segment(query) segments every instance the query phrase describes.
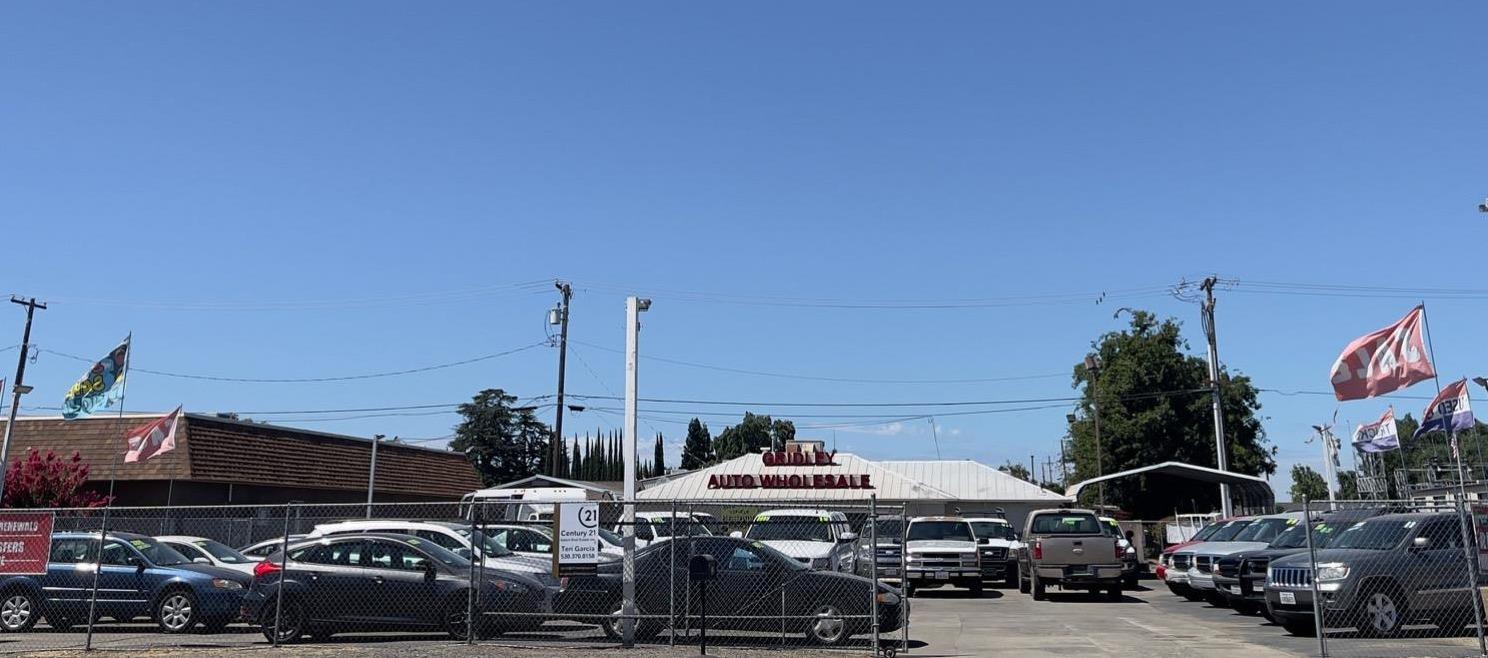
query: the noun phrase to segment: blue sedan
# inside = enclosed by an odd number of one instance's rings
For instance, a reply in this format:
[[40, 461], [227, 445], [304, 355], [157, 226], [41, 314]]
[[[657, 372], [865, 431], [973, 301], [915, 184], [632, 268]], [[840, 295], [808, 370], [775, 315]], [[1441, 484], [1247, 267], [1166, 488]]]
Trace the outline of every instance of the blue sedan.
[[8, 576], [0, 581], [0, 630], [15, 632], [29, 630], [42, 615], [53, 629], [62, 630], [82, 623], [87, 619], [95, 571], [98, 575], [95, 615], [125, 621], [148, 615], [166, 633], [184, 633], [200, 625], [209, 631], [217, 631], [236, 619], [251, 578], [238, 571], [194, 563], [181, 554], [145, 535], [109, 532], [103, 547], [101, 572], [99, 564], [99, 533], [56, 533], [53, 537], [46, 575]]

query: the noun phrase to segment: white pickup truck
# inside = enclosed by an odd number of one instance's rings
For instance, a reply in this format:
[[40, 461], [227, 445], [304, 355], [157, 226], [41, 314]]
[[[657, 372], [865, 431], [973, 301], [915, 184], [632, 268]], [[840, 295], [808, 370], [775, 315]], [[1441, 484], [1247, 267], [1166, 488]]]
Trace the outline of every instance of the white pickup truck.
[[968, 589], [977, 597], [983, 593], [983, 586], [977, 540], [970, 523], [962, 517], [933, 516], [912, 518], [906, 531], [905, 553], [906, 559], [905, 593], [911, 597], [916, 589], [952, 585]]

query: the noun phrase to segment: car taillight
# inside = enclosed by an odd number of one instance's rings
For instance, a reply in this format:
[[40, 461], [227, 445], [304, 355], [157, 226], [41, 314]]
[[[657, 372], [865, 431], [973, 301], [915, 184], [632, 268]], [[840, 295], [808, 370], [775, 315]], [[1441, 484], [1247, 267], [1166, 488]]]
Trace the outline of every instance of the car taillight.
[[262, 579], [268, 576], [283, 571], [279, 565], [268, 560], [257, 562], [253, 570], [253, 574], [256, 579]]
[[1042, 548], [1041, 541], [1035, 541], [1032, 550], [1032, 559], [1037, 560], [1042, 560]]

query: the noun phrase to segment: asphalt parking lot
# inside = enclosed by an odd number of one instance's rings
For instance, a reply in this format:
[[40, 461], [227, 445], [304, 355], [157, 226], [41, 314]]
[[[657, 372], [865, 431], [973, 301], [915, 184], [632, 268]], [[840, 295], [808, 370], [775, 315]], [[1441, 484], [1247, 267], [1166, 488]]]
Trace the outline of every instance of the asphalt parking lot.
[[[1291, 636], [1268, 621], [1176, 597], [1155, 581], [1143, 581], [1150, 587], [1130, 592], [1119, 603], [1083, 594], [1052, 591], [1047, 601], [1035, 601], [1011, 588], [989, 588], [979, 600], [957, 589], [923, 590], [915, 597], [908, 655], [929, 658], [989, 656], [1123, 656], [1203, 658], [1267, 658], [1275, 656], [1317, 656], [1317, 639]], [[212, 635], [163, 636], [147, 625], [104, 626], [95, 637], [95, 646], [116, 655], [165, 656], [207, 656], [258, 649], [289, 657], [335, 656], [389, 658], [482, 656], [527, 658], [533, 655], [591, 658], [597, 653], [617, 656], [697, 656], [696, 646], [651, 644], [626, 652], [585, 627], [550, 624], [538, 633], [509, 635], [472, 648], [459, 645], [440, 635], [338, 635], [328, 643], [291, 645], [274, 651], [257, 631], [237, 626], [224, 633]], [[1436, 657], [1476, 656], [1476, 640], [1469, 634], [1430, 633], [1406, 640], [1368, 640], [1347, 634], [1329, 635], [1331, 656]], [[854, 641], [846, 650], [822, 651], [804, 649], [794, 637], [785, 654], [777, 638], [714, 636], [709, 655], [744, 658], [787, 655], [795, 657], [870, 655], [867, 641]], [[0, 653], [47, 656], [67, 655], [83, 645], [82, 633], [54, 633], [42, 626], [27, 634], [0, 635]]]

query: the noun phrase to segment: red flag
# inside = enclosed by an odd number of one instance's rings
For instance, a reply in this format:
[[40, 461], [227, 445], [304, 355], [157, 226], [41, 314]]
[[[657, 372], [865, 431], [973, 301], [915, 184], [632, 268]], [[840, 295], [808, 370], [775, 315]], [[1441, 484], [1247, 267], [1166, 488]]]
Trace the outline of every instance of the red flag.
[[1357, 339], [1346, 347], [1333, 365], [1331, 379], [1338, 400], [1343, 401], [1368, 398], [1389, 393], [1435, 376], [1434, 370], [1427, 357], [1422, 330], [1424, 306], [1417, 306], [1398, 322]]
[[172, 450], [176, 447], [175, 436], [183, 408], [178, 407], [173, 413], [130, 431], [126, 436], [128, 449], [124, 458], [124, 462], [136, 462], [142, 459], [149, 459]]

